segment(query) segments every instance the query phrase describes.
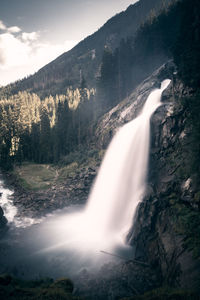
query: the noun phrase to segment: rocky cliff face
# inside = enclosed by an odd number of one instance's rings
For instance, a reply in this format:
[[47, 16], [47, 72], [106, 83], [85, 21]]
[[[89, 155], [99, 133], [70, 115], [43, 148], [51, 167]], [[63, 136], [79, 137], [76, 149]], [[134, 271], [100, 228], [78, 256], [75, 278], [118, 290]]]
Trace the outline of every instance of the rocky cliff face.
[[188, 126], [187, 118], [189, 113], [182, 103], [182, 99], [187, 97], [190, 98], [194, 92], [184, 87], [182, 83], [176, 78], [176, 73], [172, 63], [169, 63], [162, 67], [135, 89], [131, 96], [118, 105], [105, 115], [99, 123], [96, 132], [99, 147], [106, 147], [117, 128], [127, 122], [133, 119], [138, 113], [151, 90], [159, 85], [162, 80], [166, 78], [172, 79], [170, 86], [163, 94], [162, 100], [164, 105], [159, 108], [153, 116], [151, 122], [151, 130], [152, 134], [151, 141], [149, 164], [148, 184], [145, 198], [139, 206], [137, 214], [135, 217], [134, 224], [129, 234], [128, 239], [129, 243], [133, 246], [135, 254], [135, 259], [148, 263], [159, 277], [161, 281], [161, 285], [166, 285], [191, 289], [199, 289], [199, 278], [200, 263], [194, 249], [199, 244], [198, 234], [193, 234], [192, 221], [193, 216], [197, 225], [199, 222], [199, 197], [199, 188], [193, 179], [198, 174], [194, 174], [188, 171], [187, 165], [189, 165], [188, 153], [192, 146], [189, 137], [191, 133], [192, 127]]
[[149, 262], [156, 271], [159, 272], [164, 284], [174, 286], [180, 286], [186, 288], [199, 289], [199, 278], [200, 262], [195, 255], [194, 246], [192, 241], [195, 237], [195, 244], [199, 243], [195, 234], [187, 229], [191, 226], [192, 220], [187, 216], [192, 215], [198, 220], [199, 206], [197, 202], [197, 196], [199, 193], [199, 189], [193, 179], [197, 174], [192, 173], [188, 174], [187, 170], [188, 158], [191, 147], [189, 138], [192, 128], [187, 125], [188, 112], [181, 103], [182, 98], [187, 97], [191, 97], [192, 91], [184, 87], [182, 83], [177, 80], [171, 83], [171, 88], [164, 93], [163, 98], [166, 104], [157, 110], [152, 119], [152, 137], [149, 166], [148, 187], [146, 197], [139, 207], [134, 226], [129, 237], [129, 241], [131, 245], [135, 246], [135, 257]]
[[106, 149], [111, 139], [119, 127], [132, 120], [139, 114], [147, 98], [153, 89], [158, 88], [160, 85], [161, 81], [167, 78], [171, 78], [174, 66], [170, 60], [168, 63], [157, 70], [149, 77], [136, 87], [130, 95], [121, 102], [102, 117], [98, 123], [95, 135], [95, 139], [97, 144], [100, 148], [104, 148]]

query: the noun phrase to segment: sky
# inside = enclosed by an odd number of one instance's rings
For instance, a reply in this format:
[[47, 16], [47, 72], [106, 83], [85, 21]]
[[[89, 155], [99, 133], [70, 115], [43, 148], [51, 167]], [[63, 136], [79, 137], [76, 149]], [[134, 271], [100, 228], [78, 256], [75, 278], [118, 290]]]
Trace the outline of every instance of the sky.
[[129, 5], [134, 4], [138, 0], [0, 0], [0, 85], [4, 85], [17, 80], [34, 73], [42, 67], [63, 53], [71, 49], [80, 41], [100, 28], [109, 18], [126, 9]]

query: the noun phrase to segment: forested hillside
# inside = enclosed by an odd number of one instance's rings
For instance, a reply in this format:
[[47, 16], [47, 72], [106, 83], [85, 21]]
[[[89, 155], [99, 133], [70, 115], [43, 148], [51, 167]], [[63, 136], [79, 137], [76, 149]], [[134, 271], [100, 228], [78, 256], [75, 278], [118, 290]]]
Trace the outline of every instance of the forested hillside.
[[5, 169], [12, 168], [13, 163], [20, 163], [23, 161], [31, 161], [39, 163], [54, 162], [58, 162], [61, 156], [67, 154], [75, 148], [88, 141], [90, 134], [90, 128], [87, 124], [94, 122], [95, 112], [94, 90], [90, 90], [82, 87], [73, 91], [68, 90], [66, 95], [61, 95], [53, 97], [49, 96], [42, 100], [35, 93], [21, 92], [7, 99], [0, 100], [0, 116], [1, 122], [0, 126], [1, 130], [0, 137], [0, 166]]

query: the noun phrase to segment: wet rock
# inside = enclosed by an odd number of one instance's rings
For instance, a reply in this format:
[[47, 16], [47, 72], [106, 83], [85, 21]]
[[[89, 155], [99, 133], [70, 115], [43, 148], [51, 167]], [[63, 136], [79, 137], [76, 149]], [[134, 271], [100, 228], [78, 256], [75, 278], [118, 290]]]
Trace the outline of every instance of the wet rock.
[[0, 239], [1, 237], [7, 230], [8, 229], [7, 224], [8, 222], [5, 216], [4, 217], [4, 213], [2, 207], [0, 207]]
[[147, 264], [145, 267], [140, 265], [135, 262], [130, 260], [130, 261], [123, 262], [116, 264], [110, 263], [103, 266], [98, 273], [93, 274], [85, 270], [80, 273], [75, 280], [78, 283], [75, 295], [80, 295], [88, 299], [102, 300], [109, 299], [119, 299], [136, 295], [144, 293], [146, 291], [159, 286], [160, 280], [151, 269]]
[[4, 213], [2, 207], [0, 207], [0, 219], [3, 217]]

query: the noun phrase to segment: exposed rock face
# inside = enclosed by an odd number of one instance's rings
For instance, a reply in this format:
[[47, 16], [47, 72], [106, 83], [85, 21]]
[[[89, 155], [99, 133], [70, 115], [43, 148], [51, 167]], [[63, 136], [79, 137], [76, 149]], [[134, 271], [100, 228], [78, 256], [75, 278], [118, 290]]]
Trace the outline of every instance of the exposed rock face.
[[178, 82], [172, 84], [170, 89], [165, 92], [163, 96], [166, 105], [159, 108], [152, 118], [152, 133], [147, 194], [144, 200], [139, 206], [137, 215], [132, 229], [129, 236], [129, 243], [135, 247], [135, 258], [148, 262], [157, 273], [160, 273], [163, 283], [175, 287], [180, 286], [187, 289], [199, 289], [200, 264], [199, 260], [194, 259], [192, 249], [185, 247], [184, 242], [186, 236], [179, 229], [179, 215], [188, 208], [192, 211], [198, 212], [198, 207], [195, 203], [194, 199], [196, 194], [198, 194], [198, 189], [184, 170], [184, 165], [186, 164], [188, 145], [188, 141], [187, 136], [191, 133], [186, 125], [187, 113], [182, 106], [179, 101], [183, 95], [189, 95], [190, 91], [184, 88], [182, 83]]
[[95, 134], [98, 146], [101, 148], [107, 148], [108, 144], [115, 133], [119, 127], [132, 120], [138, 115], [142, 108], [147, 98], [153, 89], [158, 88], [162, 80], [172, 77], [172, 73], [174, 66], [171, 61], [157, 70], [149, 77], [144, 81], [134, 90], [130, 96], [126, 98], [111, 110], [102, 117], [97, 126], [96, 134]]

